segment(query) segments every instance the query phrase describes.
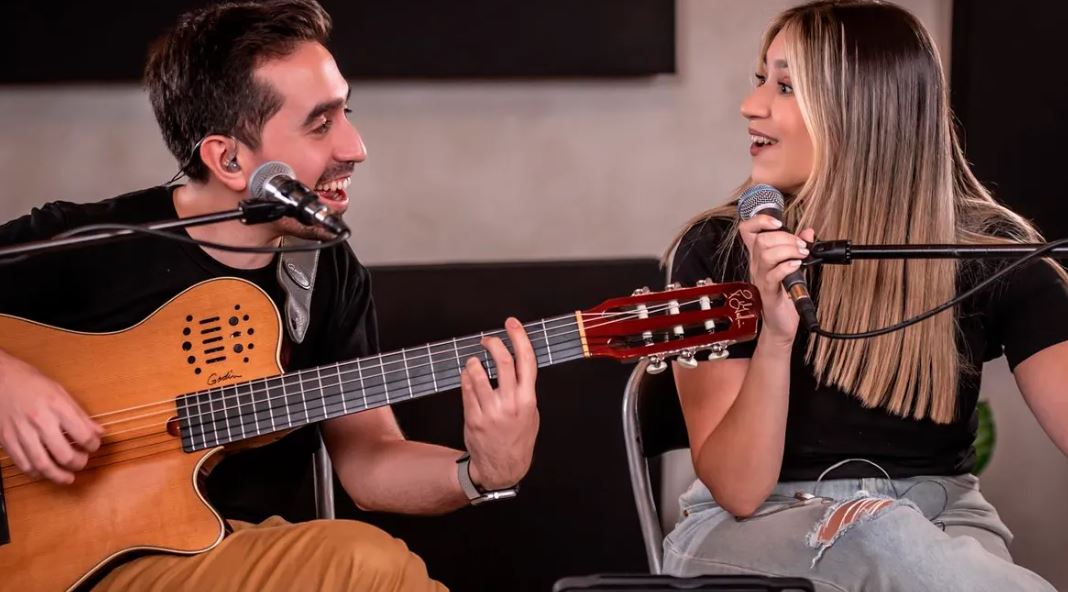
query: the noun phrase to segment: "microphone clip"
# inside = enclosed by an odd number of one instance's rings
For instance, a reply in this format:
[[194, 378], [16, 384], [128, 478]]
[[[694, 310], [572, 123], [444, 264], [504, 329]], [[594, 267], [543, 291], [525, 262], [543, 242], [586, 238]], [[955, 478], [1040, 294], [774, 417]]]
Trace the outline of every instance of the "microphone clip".
[[810, 254], [804, 261], [805, 267], [810, 266], [824, 264], [838, 264], [847, 265], [851, 264], [853, 255], [850, 241], [846, 240], [836, 240], [832, 241], [815, 241], [808, 246]]
[[240, 219], [243, 224], [250, 225], [258, 224], [276, 221], [290, 213], [291, 206], [284, 203], [259, 200], [242, 200], [238, 205], [243, 215]]

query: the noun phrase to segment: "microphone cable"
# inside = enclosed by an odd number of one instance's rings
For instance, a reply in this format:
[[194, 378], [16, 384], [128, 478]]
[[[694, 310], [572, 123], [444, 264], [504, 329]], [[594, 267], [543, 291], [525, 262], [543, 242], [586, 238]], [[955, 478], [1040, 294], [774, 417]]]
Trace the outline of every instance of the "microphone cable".
[[981, 291], [1010, 272], [1056, 248], [1068, 244], [1068, 237], [1048, 243], [1008, 265], [965, 292], [930, 310], [895, 324], [878, 329], [854, 333], [840, 333], [828, 331], [817, 326], [812, 332], [824, 338], [849, 340], [867, 338], [879, 336], [903, 329], [940, 313]]
[[52, 238], [67, 238], [92, 232], [113, 231], [123, 230], [133, 233], [139, 233], [193, 245], [211, 248], [225, 251], [247, 253], [281, 253], [315, 251], [333, 247], [346, 241], [351, 237], [351, 232], [347, 230], [328, 241], [310, 245], [296, 245], [285, 247], [273, 247], [235, 246], [198, 239], [167, 231], [145, 228], [140, 226], [114, 223], [104, 223], [82, 226], [66, 231]]
[[[284, 253], [317, 251], [333, 247], [343, 243], [350, 238], [351, 232], [347, 230], [329, 241], [312, 244], [270, 247], [240, 246], [229, 245], [198, 239], [168, 231], [146, 228], [134, 225], [115, 223], [102, 223], [82, 226], [71, 229], [56, 235], [51, 239], [63, 239], [94, 232], [119, 231], [126, 231], [131, 234], [142, 234], [182, 243], [225, 251], [245, 253]], [[0, 266], [20, 263], [34, 256], [33, 254], [23, 254], [0, 257]], [[120, 235], [112, 238], [119, 238], [124, 235]]]

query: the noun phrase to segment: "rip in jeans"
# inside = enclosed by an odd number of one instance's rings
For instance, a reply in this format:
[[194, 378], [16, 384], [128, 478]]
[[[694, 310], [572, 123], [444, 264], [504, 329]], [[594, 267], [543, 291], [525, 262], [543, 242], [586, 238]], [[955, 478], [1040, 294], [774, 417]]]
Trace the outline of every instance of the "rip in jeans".
[[891, 509], [901, 506], [908, 507], [920, 512], [919, 508], [911, 501], [882, 495], [873, 495], [866, 491], [860, 489], [851, 497], [837, 502], [828, 507], [823, 516], [815, 525], [806, 538], [808, 546], [818, 551], [810, 564], [813, 569], [825, 552], [844, 534], [857, 525], [873, 520]]
[[[845, 533], [855, 526], [874, 519], [891, 509], [901, 506], [911, 508], [923, 515], [922, 510], [913, 502], [904, 498], [912, 488], [924, 481], [915, 484], [903, 493], [898, 493], [897, 488], [887, 472], [878, 464], [864, 458], [852, 458], [836, 463], [824, 471], [816, 480], [816, 487], [814, 493], [796, 492], [793, 497], [799, 501], [791, 504], [739, 520], [757, 519], [768, 515], [806, 505], [817, 500], [829, 505], [823, 516], [814, 526], [806, 538], [807, 545], [818, 551], [810, 564], [813, 569], [825, 552]], [[817, 495], [823, 479], [831, 471], [849, 462], [865, 462], [874, 466], [884, 475], [895, 496], [873, 495], [864, 490], [859, 490], [851, 497], [838, 501], [828, 497]], [[948, 503], [948, 495], [943, 485], [939, 484], [945, 494], [945, 502], [942, 508], [931, 520], [940, 516]]]

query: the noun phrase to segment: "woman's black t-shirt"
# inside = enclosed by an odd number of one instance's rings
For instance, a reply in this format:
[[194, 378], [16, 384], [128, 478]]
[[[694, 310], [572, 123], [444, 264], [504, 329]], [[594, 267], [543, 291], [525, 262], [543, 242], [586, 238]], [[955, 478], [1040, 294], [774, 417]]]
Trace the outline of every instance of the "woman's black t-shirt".
[[[850, 458], [867, 458], [885, 469], [893, 477], [924, 475], [952, 475], [970, 472], [975, 465], [976, 409], [983, 362], [1005, 355], [1011, 368], [1046, 347], [1068, 340], [1068, 288], [1050, 264], [1038, 260], [1020, 269], [957, 306], [958, 342], [965, 364], [977, 371], [960, 373], [957, 418], [948, 425], [897, 416], [879, 408], [865, 408], [857, 397], [817, 382], [812, 367], [804, 361], [808, 335], [801, 329], [792, 352], [789, 406], [780, 481], [814, 480], [833, 463]], [[732, 220], [713, 219], [696, 224], [686, 232], [676, 249], [671, 268], [671, 280], [689, 286], [706, 277], [716, 282], [749, 281], [745, 246], [737, 238], [725, 252], [719, 247], [730, 235]], [[963, 262], [958, 283], [962, 291], [993, 273], [994, 265]], [[849, 463], [835, 470], [831, 477], [875, 477], [881, 474], [868, 463]], [[727, 350], [733, 358], [751, 358], [756, 340], [734, 345]]]

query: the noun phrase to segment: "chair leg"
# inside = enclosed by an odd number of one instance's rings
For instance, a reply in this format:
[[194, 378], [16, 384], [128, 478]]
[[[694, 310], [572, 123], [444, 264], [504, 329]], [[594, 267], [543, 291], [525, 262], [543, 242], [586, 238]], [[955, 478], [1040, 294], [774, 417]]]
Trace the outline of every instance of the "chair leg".
[[324, 442], [320, 439], [320, 444], [313, 456], [313, 470], [314, 492], [316, 503], [316, 516], [321, 519], [335, 519], [335, 513], [332, 464]]
[[645, 374], [645, 368], [648, 362], [643, 359], [633, 370], [627, 384], [623, 399], [623, 431], [633, 494], [638, 515], [650, 572], [656, 574], [662, 574], [662, 548], [663, 534], [655, 505], [648, 467], [648, 460], [643, 454], [638, 414], [638, 401], [641, 381]]

